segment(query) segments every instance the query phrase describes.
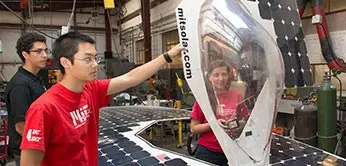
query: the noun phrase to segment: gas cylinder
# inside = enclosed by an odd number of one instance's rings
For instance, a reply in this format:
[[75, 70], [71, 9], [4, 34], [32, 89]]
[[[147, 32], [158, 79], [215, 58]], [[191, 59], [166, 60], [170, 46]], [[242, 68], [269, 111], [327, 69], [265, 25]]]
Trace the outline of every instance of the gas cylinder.
[[317, 127], [318, 147], [320, 148], [333, 154], [337, 143], [337, 121], [336, 98], [336, 89], [331, 83], [330, 75], [326, 74], [323, 78], [323, 80], [318, 90], [317, 91]]
[[316, 133], [317, 131], [317, 107], [311, 102], [307, 99], [307, 98], [302, 101], [302, 104], [294, 108], [294, 139], [303, 142], [312, 146], [316, 147], [317, 143]]

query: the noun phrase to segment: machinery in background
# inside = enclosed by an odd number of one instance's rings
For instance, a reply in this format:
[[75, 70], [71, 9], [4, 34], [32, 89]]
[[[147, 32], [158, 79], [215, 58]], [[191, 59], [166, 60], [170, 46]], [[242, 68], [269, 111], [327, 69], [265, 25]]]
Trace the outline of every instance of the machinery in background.
[[48, 75], [48, 83], [49, 85], [53, 85], [57, 83], [62, 80], [63, 75], [62, 74], [60, 70], [58, 69], [48, 69], [47, 73]]
[[[8, 135], [7, 131], [8, 125], [7, 119], [5, 119], [1, 118], [0, 123], [0, 155], [0, 165], [2, 166], [6, 166], [7, 164], [7, 159], [9, 155], [8, 148]], [[2, 113], [1, 116], [3, 116]]]
[[5, 95], [4, 92], [5, 94], [5, 89], [7, 82], [0, 82], [0, 103], [4, 103], [5, 101]]
[[[164, 99], [167, 100], [173, 100], [176, 106], [177, 103], [182, 108], [190, 110], [192, 107], [195, 100], [194, 96], [191, 91], [189, 86], [187, 85], [186, 81], [183, 77], [184, 73], [182, 68], [172, 68], [170, 69], [163, 69], [159, 71], [157, 77], [158, 81], [155, 82], [165, 82], [166, 84], [164, 88], [163, 87], [159, 88], [155, 88], [159, 91], [159, 96]], [[178, 107], [173, 105], [173, 107], [177, 108]]]
[[[178, 76], [183, 76], [183, 70], [180, 68], [170, 68], [168, 69], [163, 69], [159, 70], [157, 74], [148, 79], [137, 86], [129, 89], [125, 91], [120, 94], [114, 94], [112, 97], [111, 105], [123, 106], [126, 105], [148, 105], [147, 101], [153, 101], [157, 100], [161, 101], [161, 105], [164, 106], [173, 107], [172, 101], [181, 101], [181, 108], [191, 108], [195, 100], [192, 94], [186, 92], [190, 92], [190, 90], [186, 83], [183, 82], [185, 81]], [[106, 70], [106, 74], [107, 78], [119, 76], [128, 72], [136, 67], [135, 64], [124, 60], [120, 60], [116, 58], [111, 59], [106, 59], [105, 64]], [[177, 83], [176, 76], [179, 77], [179, 86]]]
[[48, 88], [49, 88], [60, 81], [61, 81], [63, 76], [61, 72], [57, 62], [56, 60], [52, 60], [48, 59], [46, 63], [46, 67], [40, 70], [38, 74], [38, 75], [42, 80], [44, 85]]
[[[7, 162], [8, 155], [8, 142], [7, 125], [8, 127], [7, 118], [7, 112], [5, 100], [5, 89], [7, 84], [8, 83], [0, 79], [0, 164], [1, 166], [5, 166]], [[0, 40], [0, 44], [1, 46], [1, 42]], [[1, 53], [1, 49], [0, 51]]]
[[190, 110], [192, 110], [193, 104], [194, 104], [196, 100], [193, 94], [190, 89], [184, 91], [184, 85], [183, 81], [176, 72], [175, 74], [176, 74], [177, 81], [176, 79], [177, 85], [180, 88], [183, 100], [184, 108]]
[[[163, 69], [159, 70], [157, 76], [157, 80], [165, 80], [167, 83], [165, 91], [163, 88], [165, 95], [164, 94], [165, 99], [182, 100], [183, 100], [183, 94], [181, 89], [178, 85], [176, 79], [176, 75], [183, 76], [184, 74], [182, 69], [180, 68], [172, 68], [170, 69]], [[187, 90], [186, 84], [183, 84], [183, 86], [184, 92], [186, 88]], [[182, 82], [184, 82], [183, 79]]]
[[179, 76], [177, 73], [175, 73], [177, 80], [176, 79], [178, 87], [181, 89], [182, 94], [184, 94], [183, 85], [183, 81]]

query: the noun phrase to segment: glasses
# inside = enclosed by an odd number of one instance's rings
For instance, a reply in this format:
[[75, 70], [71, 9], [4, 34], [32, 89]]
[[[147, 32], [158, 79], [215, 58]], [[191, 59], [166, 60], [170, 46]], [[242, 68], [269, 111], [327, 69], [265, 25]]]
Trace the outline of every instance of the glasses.
[[47, 48], [45, 49], [30, 50], [29, 52], [34, 52], [41, 56], [45, 55], [43, 54], [44, 52], [46, 55], [50, 55], [51, 51]]
[[96, 63], [100, 63], [101, 59], [99, 56], [95, 56], [95, 57], [79, 58], [73, 58], [75, 59], [83, 61], [87, 64], [91, 64], [94, 60]]

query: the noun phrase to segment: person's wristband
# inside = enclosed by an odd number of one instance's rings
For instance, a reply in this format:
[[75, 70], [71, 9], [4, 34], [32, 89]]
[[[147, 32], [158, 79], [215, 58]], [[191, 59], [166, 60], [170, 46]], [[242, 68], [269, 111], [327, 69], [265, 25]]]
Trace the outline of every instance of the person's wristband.
[[167, 52], [163, 54], [163, 56], [167, 63], [169, 63], [173, 62], [173, 61], [169, 55], [168, 52]]

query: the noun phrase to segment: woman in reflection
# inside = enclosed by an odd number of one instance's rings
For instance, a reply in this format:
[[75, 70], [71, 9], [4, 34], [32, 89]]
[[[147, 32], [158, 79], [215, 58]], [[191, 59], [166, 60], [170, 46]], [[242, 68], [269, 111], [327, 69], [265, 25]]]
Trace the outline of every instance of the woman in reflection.
[[[216, 106], [215, 115], [221, 127], [223, 127], [226, 133], [229, 134], [232, 139], [239, 137], [240, 133], [242, 129], [245, 125], [249, 113], [247, 108], [243, 101], [243, 98], [239, 92], [234, 90], [229, 89], [231, 80], [230, 71], [230, 67], [222, 60], [215, 60], [209, 64], [209, 68], [207, 77], [212, 88], [214, 92], [215, 100], [210, 100], [216, 102], [211, 104]], [[198, 145], [196, 153], [196, 158], [218, 165], [227, 166], [227, 159], [223, 152], [223, 151], [208, 123], [200, 107], [196, 101], [193, 107], [192, 112], [190, 116], [191, 120], [190, 126], [192, 134], [199, 134]], [[212, 96], [209, 98], [213, 98]]]

